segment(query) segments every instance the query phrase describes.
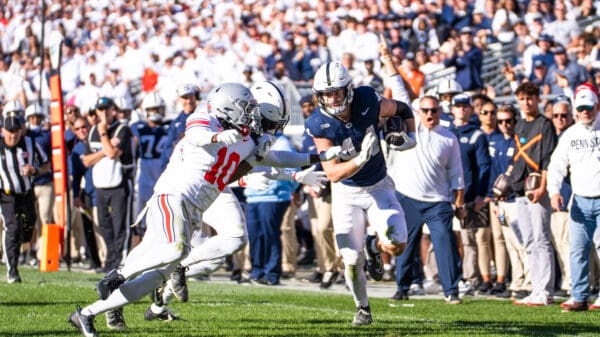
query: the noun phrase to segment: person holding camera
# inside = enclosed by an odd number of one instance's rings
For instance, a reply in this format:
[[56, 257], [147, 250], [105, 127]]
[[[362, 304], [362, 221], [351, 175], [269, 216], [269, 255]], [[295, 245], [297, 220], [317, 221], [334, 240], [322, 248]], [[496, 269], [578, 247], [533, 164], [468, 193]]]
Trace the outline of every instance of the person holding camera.
[[544, 306], [553, 303], [554, 281], [554, 251], [551, 240], [550, 227], [550, 201], [546, 192], [546, 174], [551, 155], [557, 143], [557, 136], [552, 122], [541, 114], [539, 108], [540, 97], [538, 86], [530, 82], [526, 82], [519, 85], [515, 92], [518, 104], [524, 118], [518, 120], [515, 126], [515, 154], [513, 158], [512, 183], [512, 190], [517, 194], [516, 201], [519, 224], [528, 258], [528, 266], [531, 272], [532, 291], [531, 295], [515, 302], [514, 305]]

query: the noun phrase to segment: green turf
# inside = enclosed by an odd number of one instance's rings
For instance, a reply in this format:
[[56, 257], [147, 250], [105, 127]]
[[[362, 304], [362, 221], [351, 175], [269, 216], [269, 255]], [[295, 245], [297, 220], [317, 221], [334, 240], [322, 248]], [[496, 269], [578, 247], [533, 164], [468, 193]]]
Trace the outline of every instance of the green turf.
[[[446, 305], [440, 300], [412, 300], [408, 302], [391, 302], [385, 299], [370, 299], [375, 323], [369, 326], [356, 328], [350, 326], [354, 311], [350, 294], [338, 295], [321, 292], [288, 291], [271, 287], [247, 286], [209, 282], [190, 282], [190, 303], [174, 303], [173, 308], [184, 320], [169, 322], [145, 322], [142, 316], [149, 304], [148, 297], [126, 307], [125, 312], [128, 328], [126, 332], [111, 331], [106, 328], [103, 315], [96, 318], [96, 328], [101, 336], [335, 336], [576, 336], [600, 336], [600, 312], [562, 313], [558, 305], [537, 308], [515, 307], [509, 301], [466, 299], [461, 306]], [[75, 272], [40, 273], [33, 269], [21, 269], [24, 283], [9, 285], [4, 282], [5, 268], [0, 266], [2, 278], [0, 282], [0, 336], [80, 336], [78, 332], [67, 323], [67, 317], [77, 304], [85, 305], [96, 299], [94, 287], [100, 275]]]

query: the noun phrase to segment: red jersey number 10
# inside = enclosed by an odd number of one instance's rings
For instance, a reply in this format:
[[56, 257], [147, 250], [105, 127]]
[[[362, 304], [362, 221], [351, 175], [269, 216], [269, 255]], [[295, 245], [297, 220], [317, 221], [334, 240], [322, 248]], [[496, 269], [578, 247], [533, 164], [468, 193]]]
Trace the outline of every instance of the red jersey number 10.
[[217, 184], [219, 190], [223, 190], [229, 181], [232, 175], [236, 171], [240, 161], [240, 157], [238, 153], [234, 152], [230, 153], [226, 159], [227, 153], [227, 148], [223, 146], [217, 153], [218, 157], [216, 162], [211, 168], [205, 175], [204, 179], [212, 184]]

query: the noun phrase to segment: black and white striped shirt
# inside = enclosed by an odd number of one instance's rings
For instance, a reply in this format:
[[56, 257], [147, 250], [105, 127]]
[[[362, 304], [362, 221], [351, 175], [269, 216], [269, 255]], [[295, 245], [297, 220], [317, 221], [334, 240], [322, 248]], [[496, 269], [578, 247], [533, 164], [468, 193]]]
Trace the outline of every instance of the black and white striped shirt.
[[32, 183], [33, 177], [27, 177], [22, 174], [24, 165], [28, 164], [38, 168], [48, 162], [49, 158], [43, 150], [42, 147], [31, 138], [24, 135], [17, 145], [12, 148], [7, 147], [4, 142], [4, 138], [0, 138], [0, 177], [1, 189], [6, 194], [24, 194], [28, 192], [32, 189]]

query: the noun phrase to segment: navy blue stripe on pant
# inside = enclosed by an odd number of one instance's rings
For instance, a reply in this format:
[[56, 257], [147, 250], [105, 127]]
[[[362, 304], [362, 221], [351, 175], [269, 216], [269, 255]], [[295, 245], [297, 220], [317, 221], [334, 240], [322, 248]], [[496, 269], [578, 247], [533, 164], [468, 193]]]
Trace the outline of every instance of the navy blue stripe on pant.
[[437, 263], [439, 277], [445, 296], [453, 294], [458, 295], [458, 284], [461, 278], [461, 262], [455, 237], [452, 228], [453, 210], [449, 202], [423, 202], [397, 194], [399, 200], [404, 210], [406, 219], [408, 235], [406, 250], [396, 259], [396, 280], [399, 291], [408, 291], [413, 279], [413, 265], [415, 258], [415, 254], [419, 254], [423, 223], [428, 225]]
[[281, 239], [281, 226], [284, 214], [290, 204], [290, 200], [280, 202], [269, 202], [247, 203], [247, 224], [251, 262], [252, 268], [250, 275], [253, 279], [259, 279], [263, 278], [272, 283], [278, 283], [281, 275], [282, 244]]

